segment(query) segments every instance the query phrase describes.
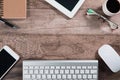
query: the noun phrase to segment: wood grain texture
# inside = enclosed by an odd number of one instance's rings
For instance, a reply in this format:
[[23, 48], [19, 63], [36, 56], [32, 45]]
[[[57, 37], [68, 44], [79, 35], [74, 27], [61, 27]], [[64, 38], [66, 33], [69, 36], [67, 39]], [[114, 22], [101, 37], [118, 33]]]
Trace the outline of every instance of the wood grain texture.
[[[1, 48], [5, 45], [9, 45], [13, 50], [19, 54], [21, 58], [20, 60], [15, 66], [6, 76], [3, 80], [22, 80], [22, 61], [26, 59], [34, 59], [45, 60], [62, 59], [71, 60], [75, 59], [76, 60], [81, 59], [79, 60], [88, 59], [97, 59], [100, 61], [99, 66], [100, 67], [99, 74], [99, 80], [120, 80], [120, 72], [116, 73], [117, 74], [112, 73], [104, 63], [100, 59], [97, 53], [98, 48], [104, 44], [111, 44], [120, 55], [120, 38], [119, 34], [120, 34], [119, 29], [114, 31], [111, 31], [106, 23], [102, 22], [101, 20], [99, 21], [97, 17], [92, 17], [86, 16], [86, 12], [85, 14], [87, 8], [92, 8], [99, 12], [103, 14], [101, 8], [100, 9], [101, 5], [104, 1], [105, 0], [86, 0], [85, 2], [79, 11], [73, 19], [69, 19], [54, 8], [46, 3], [44, 0], [28, 0], [28, 18], [24, 20], [9, 20], [21, 27], [19, 28], [21, 29], [14, 30], [1, 23], [0, 24], [0, 48]], [[119, 24], [120, 24], [120, 15], [116, 15], [116, 16], [109, 18], [112, 20]]]
[[[28, 12], [27, 10], [28, 15], [27, 19], [23, 20], [9, 20], [14, 23], [20, 27], [20, 29], [16, 30], [12, 30], [5, 25], [4, 24], [0, 24], [0, 32], [14, 32], [19, 33], [36, 34], [120, 34], [120, 29], [119, 29], [112, 31], [110, 29], [107, 23], [103, 22], [103, 21], [98, 19], [98, 18], [93, 16], [91, 17], [86, 15], [86, 11], [88, 8], [92, 8], [99, 12], [103, 14], [102, 9], [101, 11], [101, 6], [104, 1], [105, 0], [86, 0], [84, 4], [83, 4], [81, 8], [75, 16], [74, 18], [70, 19], [68, 18], [60, 12], [51, 6], [43, 0], [28, 0]], [[117, 15], [110, 18], [113, 22], [115, 22], [120, 25], [120, 15]]]
[[3, 33], [5, 34], [0, 34], [0, 48], [5, 45], [9, 45], [13, 50], [19, 54], [21, 58], [19, 62], [17, 64], [6, 76], [3, 80], [22, 80], [22, 61], [27, 59], [31, 60], [35, 59], [44, 60], [54, 60], [58, 59], [63, 60], [82, 60], [86, 59], [89, 60], [94, 59], [98, 59], [99, 61], [99, 80], [120, 80], [120, 72], [116, 73], [117, 74], [112, 73], [104, 63], [99, 57], [97, 53], [98, 48], [104, 44], [111, 44], [114, 49], [120, 54], [120, 36], [116, 35], [79, 35], [35, 35], [21, 34]]

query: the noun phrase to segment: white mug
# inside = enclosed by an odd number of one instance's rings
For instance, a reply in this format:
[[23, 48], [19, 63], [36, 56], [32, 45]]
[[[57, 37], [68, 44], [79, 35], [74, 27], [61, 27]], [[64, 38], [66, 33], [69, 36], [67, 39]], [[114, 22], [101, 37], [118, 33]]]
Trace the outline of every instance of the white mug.
[[[107, 0], [103, 3], [103, 5], [102, 5], [102, 9], [105, 15], [106, 14], [107, 16], [112, 16], [120, 13], [120, 0]], [[114, 7], [113, 11], [112, 11], [112, 8]], [[112, 3], [110, 4], [110, 1], [111, 1]], [[112, 5], [112, 7], [110, 6], [109, 5]], [[114, 2], [114, 1], [117, 1], [117, 2]], [[117, 9], [117, 10], [114, 10], [114, 9]], [[108, 7], [110, 8], [108, 9]], [[108, 4], [109, 3], [109, 5]], [[114, 4], [113, 4], [114, 3]], [[111, 11], [110, 10], [111, 10]]]

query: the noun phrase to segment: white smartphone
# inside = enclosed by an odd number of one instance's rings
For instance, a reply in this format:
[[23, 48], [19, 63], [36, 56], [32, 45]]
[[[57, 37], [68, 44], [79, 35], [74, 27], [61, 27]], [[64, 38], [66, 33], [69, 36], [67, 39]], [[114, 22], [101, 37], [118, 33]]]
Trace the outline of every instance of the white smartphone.
[[4, 46], [0, 51], [0, 80], [5, 76], [5, 75], [13, 66], [19, 59], [20, 58], [19, 55], [16, 54], [12, 49], [7, 46]]

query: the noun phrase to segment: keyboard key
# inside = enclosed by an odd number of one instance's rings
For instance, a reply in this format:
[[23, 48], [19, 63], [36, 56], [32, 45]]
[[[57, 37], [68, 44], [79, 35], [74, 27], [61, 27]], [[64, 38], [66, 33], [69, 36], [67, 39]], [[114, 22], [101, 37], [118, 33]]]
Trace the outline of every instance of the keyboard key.
[[61, 66], [61, 69], [65, 69], [65, 66]]
[[78, 79], [81, 79], [82, 77], [82, 75], [78, 75]]
[[93, 66], [93, 69], [97, 69], [97, 66]]
[[35, 66], [34, 69], [39, 69], [39, 66]]
[[59, 73], [57, 76], [57, 79], [61, 79], [61, 75]]
[[83, 74], [84, 74], [84, 70], [80, 70], [80, 73]]
[[70, 69], [72, 67], [68, 66], [67, 65], [66, 69]]
[[65, 70], [65, 74], [69, 74], [69, 70]]
[[51, 79], [52, 78], [51, 75], [47, 75], [47, 79]]
[[81, 66], [77, 66], [77, 69], [81, 69]]
[[79, 70], [75, 70], [75, 74], [79, 74]]
[[73, 77], [71, 75], [67, 75], [67, 78], [70, 79]]
[[78, 77], [75, 75], [73, 75], [73, 79], [76, 79]]
[[76, 66], [72, 66], [72, 69], [76, 69]]
[[60, 66], [56, 66], [56, 69], [60, 69]]
[[65, 74], [63, 74], [62, 77], [64, 79], [66, 79], [67, 78]]
[[46, 79], [46, 75], [44, 75], [46, 74], [42, 75], [42, 79]]
[[54, 72], [54, 70], [50, 70], [50, 74], [53, 74]]
[[35, 79], [36, 77], [36, 75], [32, 75], [32, 79]]
[[88, 78], [91, 79], [92, 79], [92, 75], [88, 75]]
[[60, 74], [64, 74], [64, 70], [60, 70]]
[[29, 74], [33, 74], [33, 70], [29, 70]]
[[82, 69], [86, 69], [86, 66], [82, 66]]
[[88, 69], [92, 69], [92, 66], [88, 66]]
[[41, 79], [41, 75], [37, 75], [37, 79]]
[[70, 74], [74, 74], [74, 70], [70, 70]]
[[96, 74], [97, 72], [97, 70], [91, 70], [92, 75], [93, 74]]
[[43, 70], [39, 70], [41, 71], [38, 73], [43, 74]]
[[97, 79], [97, 75], [93, 75], [93, 79]]
[[47, 74], [50, 72], [47, 70], [45, 70], [44, 73]]
[[29, 66], [24, 66], [24, 69], [29, 69]]
[[34, 70], [34, 74], [38, 74], [40, 72], [38, 70]]
[[28, 70], [24, 70], [24, 74], [28, 74]]
[[45, 69], [49, 69], [50, 67], [49, 66], [45, 66]]
[[51, 66], [51, 69], [55, 69], [55, 66]]
[[87, 77], [88, 76], [84, 74], [83, 77], [83, 79], [86, 79]]
[[55, 70], [55, 74], [59, 74], [59, 70]]
[[56, 75], [52, 75], [52, 79], [56, 79]]
[[89, 70], [85, 70], [85, 73], [88, 74], [89, 74], [90, 71]]
[[25, 80], [26, 79], [30, 79], [32, 77], [29, 75], [24, 75]]
[[29, 66], [29, 69], [33, 69], [34, 67], [33, 66]]
[[40, 66], [40, 69], [44, 69], [44, 66]]

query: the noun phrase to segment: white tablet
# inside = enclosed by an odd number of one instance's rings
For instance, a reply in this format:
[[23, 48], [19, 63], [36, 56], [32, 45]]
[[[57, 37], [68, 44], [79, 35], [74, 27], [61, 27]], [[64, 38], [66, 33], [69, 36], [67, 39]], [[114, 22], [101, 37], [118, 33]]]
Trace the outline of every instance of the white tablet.
[[44, 0], [60, 11], [70, 18], [72, 18], [77, 12], [85, 0]]

